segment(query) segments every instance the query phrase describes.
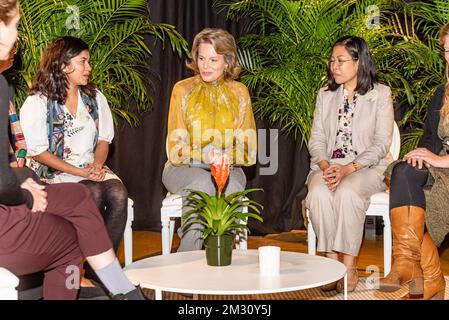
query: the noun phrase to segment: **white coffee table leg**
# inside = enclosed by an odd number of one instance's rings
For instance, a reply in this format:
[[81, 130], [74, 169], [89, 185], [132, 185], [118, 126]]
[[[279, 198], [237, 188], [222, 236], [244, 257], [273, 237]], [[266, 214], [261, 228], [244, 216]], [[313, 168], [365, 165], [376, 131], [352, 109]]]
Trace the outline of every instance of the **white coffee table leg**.
[[155, 289], [155, 300], [162, 300], [162, 290], [158, 289]]
[[344, 279], [344, 300], [348, 300], [347, 284], [347, 274], [345, 274]]

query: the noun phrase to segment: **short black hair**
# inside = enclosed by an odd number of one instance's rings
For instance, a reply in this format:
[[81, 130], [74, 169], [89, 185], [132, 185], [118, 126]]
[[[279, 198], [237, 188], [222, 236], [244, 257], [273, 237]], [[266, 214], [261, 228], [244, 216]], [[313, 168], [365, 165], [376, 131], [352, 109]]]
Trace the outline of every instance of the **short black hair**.
[[[375, 65], [371, 55], [371, 53], [367, 43], [363, 38], [355, 36], [345, 36], [336, 41], [332, 48], [332, 50], [337, 46], [343, 45], [354, 60], [359, 62], [357, 74], [357, 85], [355, 89], [356, 92], [363, 95], [373, 89], [375, 83], [377, 83], [377, 75]], [[330, 64], [329, 62], [327, 71], [328, 75], [328, 90], [333, 91], [337, 90], [340, 85], [336, 83], [331, 71]]]

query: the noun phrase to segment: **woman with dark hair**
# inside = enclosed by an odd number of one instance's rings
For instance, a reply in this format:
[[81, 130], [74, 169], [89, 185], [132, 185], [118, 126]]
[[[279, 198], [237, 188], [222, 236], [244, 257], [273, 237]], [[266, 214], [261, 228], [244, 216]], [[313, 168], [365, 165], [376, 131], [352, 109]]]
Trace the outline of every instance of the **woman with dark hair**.
[[[318, 239], [318, 251], [325, 252], [327, 257], [342, 261], [348, 269], [348, 290], [353, 291], [358, 283], [357, 266], [357, 259], [363, 235], [365, 212], [368, 208], [372, 194], [385, 190], [383, 173], [390, 161], [389, 149], [392, 138], [394, 119], [390, 87], [377, 83], [375, 67], [367, 44], [361, 37], [349, 36], [338, 40], [333, 46], [328, 68], [328, 85], [320, 90], [317, 97], [310, 140], [308, 145], [311, 158], [311, 169], [307, 178], [308, 192], [306, 204], [310, 211], [310, 219]], [[322, 290], [343, 290], [343, 280], [324, 286]]]
[[[30, 166], [40, 178], [48, 183], [79, 182], [88, 187], [103, 217], [115, 251], [118, 249], [125, 227], [127, 216], [127, 190], [119, 178], [104, 164], [107, 158], [110, 144], [114, 136], [112, 115], [105, 97], [89, 80], [91, 69], [89, 62], [90, 56], [88, 45], [78, 38], [66, 36], [52, 41], [45, 50], [31, 89], [31, 94], [24, 103], [20, 111], [20, 115], [23, 131], [28, 147], [28, 153], [33, 159]], [[88, 267], [84, 276], [96, 279], [92, 271]]]
[[[8, 119], [9, 101], [7, 81], [0, 74], [0, 266], [8, 269], [18, 276], [45, 271], [43, 294], [45, 299], [76, 299], [79, 285], [81, 264], [84, 256], [115, 299], [131, 299], [144, 300], [143, 296], [139, 289], [134, 287], [124, 275], [112, 248], [111, 240], [108, 235], [101, 216], [87, 188], [80, 184], [42, 185], [38, 178], [27, 168], [11, 169], [8, 159]], [[18, 0], [0, 0], [0, 60], [6, 60], [17, 38], [17, 27], [20, 17]]]
[[429, 104], [428, 115], [425, 125], [424, 133], [420, 140], [418, 148], [406, 154], [403, 161], [399, 161], [391, 164], [386, 173], [387, 178], [390, 178], [390, 210], [393, 238], [393, 263], [390, 274], [386, 277], [379, 280], [379, 291], [397, 291], [405, 284], [409, 284], [409, 298], [444, 299], [446, 283], [441, 269], [437, 247], [441, 245], [449, 232], [449, 96], [449, 23], [440, 30], [440, 44], [444, 51], [447, 82], [436, 91]]
[[[186, 65], [196, 74], [175, 84], [171, 97], [168, 121], [168, 160], [163, 171], [162, 179], [167, 190], [176, 194], [187, 195], [186, 189], [194, 189], [213, 195], [216, 191], [209, 169], [210, 164], [222, 154], [226, 155], [231, 165], [229, 180], [224, 190], [226, 195], [245, 189], [246, 178], [241, 166], [249, 166], [255, 164], [257, 153], [257, 134], [248, 90], [245, 85], [235, 80], [239, 75], [240, 71], [234, 37], [225, 30], [206, 28], [195, 36], [192, 48], [192, 61]], [[200, 250], [203, 244], [201, 224], [195, 223], [182, 233], [180, 228], [178, 232], [182, 238], [178, 251]], [[183, 205], [183, 215], [191, 209], [187, 205]]]

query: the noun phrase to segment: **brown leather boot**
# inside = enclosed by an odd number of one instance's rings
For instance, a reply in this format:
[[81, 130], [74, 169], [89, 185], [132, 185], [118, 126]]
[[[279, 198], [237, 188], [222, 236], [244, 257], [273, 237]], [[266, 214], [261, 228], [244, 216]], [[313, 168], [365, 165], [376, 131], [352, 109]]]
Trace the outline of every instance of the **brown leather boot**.
[[441, 269], [438, 251], [431, 238], [428, 232], [426, 232], [423, 238], [421, 254], [421, 266], [423, 270], [424, 278], [424, 300], [444, 300], [445, 290], [446, 285], [444, 276]]
[[423, 271], [420, 264], [421, 258], [421, 247], [423, 240], [425, 217], [424, 209], [414, 206], [404, 206], [391, 209], [391, 220], [393, 235], [393, 265], [390, 272], [387, 277], [379, 279], [379, 290], [385, 292], [390, 292], [398, 290], [405, 284], [408, 283], [410, 297], [419, 298], [423, 296], [424, 292], [424, 288]]

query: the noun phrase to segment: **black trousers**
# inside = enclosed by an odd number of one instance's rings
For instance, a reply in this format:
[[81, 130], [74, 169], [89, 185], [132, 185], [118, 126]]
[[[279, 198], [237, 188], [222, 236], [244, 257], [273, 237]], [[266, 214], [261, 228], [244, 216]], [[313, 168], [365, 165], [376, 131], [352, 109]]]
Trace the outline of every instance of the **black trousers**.
[[426, 209], [426, 203], [423, 189], [427, 181], [429, 173], [428, 169], [424, 167], [421, 169], [414, 167], [406, 162], [402, 162], [394, 166], [390, 183], [390, 209], [391, 209], [403, 206], [417, 206]]

